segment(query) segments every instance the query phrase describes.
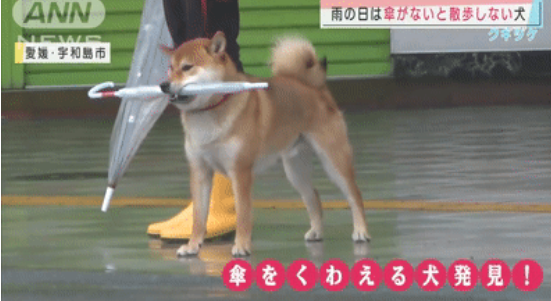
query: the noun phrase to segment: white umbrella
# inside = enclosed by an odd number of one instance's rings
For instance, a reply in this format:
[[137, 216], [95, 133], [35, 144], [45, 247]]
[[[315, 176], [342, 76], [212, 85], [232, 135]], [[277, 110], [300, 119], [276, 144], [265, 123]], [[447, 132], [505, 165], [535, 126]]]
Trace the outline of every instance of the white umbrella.
[[[240, 82], [219, 82], [215, 83], [188, 84], [181, 89], [177, 94], [183, 96], [206, 94], [226, 94], [237, 93], [251, 90], [268, 88], [268, 83], [262, 82], [258, 83]], [[100, 91], [106, 88], [111, 88], [116, 86], [113, 82], [106, 82], [97, 85], [88, 91], [88, 96], [95, 99], [111, 97], [118, 97], [123, 98], [127, 97], [131, 98], [154, 99], [165, 95], [160, 86], [142, 86], [129, 88], [125, 88], [115, 91]]]

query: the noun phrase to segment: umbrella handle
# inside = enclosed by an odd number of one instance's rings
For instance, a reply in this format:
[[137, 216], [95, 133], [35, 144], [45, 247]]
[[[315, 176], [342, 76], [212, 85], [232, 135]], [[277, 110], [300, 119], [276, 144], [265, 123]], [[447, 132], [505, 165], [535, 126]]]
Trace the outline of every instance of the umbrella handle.
[[117, 91], [100, 91], [107, 88], [112, 88], [116, 85], [112, 82], [105, 82], [97, 85], [91, 88], [88, 93], [89, 98], [93, 99], [97, 99], [111, 97], [139, 97], [143, 98], [150, 97], [156, 97], [160, 96], [165, 95], [161, 90], [159, 86], [143, 86], [127, 88], [124, 88]]
[[101, 92], [99, 91], [108, 88], [112, 88], [116, 85], [112, 82], [105, 82], [97, 85], [90, 89], [88, 93], [88, 97], [94, 99], [102, 98], [107, 97], [115, 97], [115, 91], [109, 91]]

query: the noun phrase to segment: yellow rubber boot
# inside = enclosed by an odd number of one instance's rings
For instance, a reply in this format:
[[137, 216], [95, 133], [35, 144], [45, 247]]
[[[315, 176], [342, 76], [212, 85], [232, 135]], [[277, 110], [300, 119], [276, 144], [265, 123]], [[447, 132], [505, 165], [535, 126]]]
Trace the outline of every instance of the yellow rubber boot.
[[147, 234], [154, 237], [160, 237], [161, 231], [164, 229], [170, 228], [175, 225], [181, 222], [182, 219], [191, 218], [193, 210], [192, 203], [189, 206], [173, 217], [167, 220], [160, 222], [150, 224], [147, 230]]
[[[235, 206], [231, 183], [228, 179], [221, 175], [215, 174], [213, 181], [213, 186], [210, 205], [209, 214], [207, 222], [207, 228], [206, 239], [218, 237], [229, 233], [235, 231], [236, 225], [236, 217]], [[188, 207], [171, 219], [166, 221], [150, 225], [148, 229], [148, 234], [153, 235], [160, 235], [161, 238], [167, 240], [183, 240], [188, 239], [191, 235], [193, 206], [191, 203]]]

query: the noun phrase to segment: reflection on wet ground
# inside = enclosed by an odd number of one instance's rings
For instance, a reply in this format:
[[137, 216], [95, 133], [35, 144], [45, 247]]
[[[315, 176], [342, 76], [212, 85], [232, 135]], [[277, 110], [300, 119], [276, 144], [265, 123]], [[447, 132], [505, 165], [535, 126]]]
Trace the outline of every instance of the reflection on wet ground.
[[[2, 211], [2, 297], [12, 300], [103, 300], [107, 299], [126, 300], [212, 299], [229, 298], [258, 300], [278, 297], [287, 300], [296, 296], [287, 285], [279, 292], [272, 294], [263, 293], [254, 286], [250, 291], [238, 295], [226, 290], [220, 279], [221, 270], [231, 258], [231, 239], [206, 242], [197, 258], [176, 258], [177, 244], [166, 244], [158, 240], [148, 239], [144, 232], [147, 223], [164, 218], [174, 213], [176, 209], [144, 208], [112, 208], [107, 215], [92, 207], [34, 206], [3, 206]], [[373, 293], [360, 293], [351, 285], [337, 296], [360, 297], [376, 300], [445, 300], [546, 300], [551, 293], [551, 260], [549, 255], [551, 219], [545, 214], [459, 213], [437, 213], [381, 211], [367, 213], [370, 231], [374, 239], [370, 244], [354, 244], [350, 238], [352, 227], [349, 210], [329, 210], [325, 212], [325, 241], [307, 244], [302, 238], [309, 225], [306, 212], [302, 210], [278, 210], [263, 209], [255, 211], [255, 223], [253, 239], [253, 254], [248, 260], [254, 265], [267, 258], [277, 259], [286, 266], [296, 259], [305, 258], [319, 265], [330, 258], [341, 258], [351, 267], [358, 258], [373, 257], [382, 267], [393, 258], [405, 258], [414, 266], [427, 258], [436, 258], [447, 266], [458, 258], [470, 258], [480, 267], [489, 258], [501, 258], [511, 266], [523, 258], [534, 258], [543, 267], [546, 279], [540, 289], [532, 293], [522, 293], [512, 286], [500, 293], [489, 293], [479, 286], [467, 294], [455, 292], [448, 285], [438, 293], [424, 293], [414, 285], [407, 293], [393, 293], [383, 286]], [[300, 296], [307, 300], [335, 298], [318, 284], [314, 291]]]
[[[551, 193], [551, 107], [486, 107], [409, 111], [346, 112], [349, 134], [355, 153], [355, 162], [359, 185], [365, 199], [421, 199], [436, 200], [514, 202], [549, 202]], [[80, 120], [68, 120], [2, 121], [2, 194], [45, 195], [104, 195], [112, 120], [84, 119]], [[162, 197], [189, 198], [188, 169], [183, 153], [182, 130], [178, 118], [165, 118], [160, 120], [148, 137], [117, 189], [117, 196]], [[300, 199], [298, 195], [286, 180], [282, 167], [278, 165], [257, 179], [255, 183], [255, 197], [259, 199]], [[325, 175], [316, 158], [315, 183], [323, 199], [343, 199], [342, 195]]]
[[[223, 285], [219, 277], [220, 271], [230, 258], [231, 240], [218, 240], [205, 244], [198, 258], [178, 259], [175, 254], [177, 246], [146, 238], [145, 229], [150, 222], [162, 220], [178, 212], [179, 208], [113, 208], [105, 215], [97, 207], [75, 206], [2, 206], [2, 296], [8, 300], [100, 300], [249, 299], [290, 300], [298, 296], [287, 286], [273, 294], [263, 293], [255, 286], [245, 293], [230, 293]], [[551, 193], [551, 107], [491, 107], [414, 111], [347, 112], [346, 116], [354, 149], [358, 181], [365, 199], [410, 199], [511, 202], [549, 202]], [[341, 298], [377, 300], [548, 300], [551, 293], [551, 220], [548, 214], [502, 213], [451, 213], [384, 211], [367, 212], [370, 231], [374, 239], [371, 244], [353, 244], [350, 239], [352, 225], [349, 210], [329, 210], [325, 212], [325, 240], [320, 243], [305, 243], [302, 236], [308, 227], [307, 211], [255, 209], [252, 265], [266, 258], [274, 258], [286, 265], [298, 258], [307, 258], [318, 264], [330, 258], [341, 258], [351, 266], [358, 258], [371, 257], [383, 265], [393, 258], [405, 258], [414, 266], [425, 258], [435, 258], [447, 265], [458, 258], [471, 258], [479, 267], [488, 258], [500, 258], [512, 265], [522, 258], [534, 258], [543, 267], [545, 275], [542, 287], [534, 293], [524, 293], [511, 286], [503, 292], [491, 293], [478, 286], [468, 294], [454, 292], [449, 286], [436, 293], [425, 293], [415, 286], [405, 293], [393, 293], [383, 286], [375, 293], [360, 293], [350, 285], [345, 291], [332, 295], [318, 285], [312, 292], [300, 295], [300, 300], [313, 300]], [[102, 196], [105, 189], [109, 139], [113, 120], [66, 120], [2, 121], [2, 195], [79, 195]], [[116, 196], [189, 198], [188, 173], [182, 150], [182, 134], [178, 118], [164, 118], [156, 125], [119, 185]], [[259, 199], [299, 199], [286, 180], [282, 168], [278, 166], [258, 178], [255, 184], [255, 197]], [[315, 183], [323, 199], [342, 199], [341, 194], [329, 181], [316, 160]]]

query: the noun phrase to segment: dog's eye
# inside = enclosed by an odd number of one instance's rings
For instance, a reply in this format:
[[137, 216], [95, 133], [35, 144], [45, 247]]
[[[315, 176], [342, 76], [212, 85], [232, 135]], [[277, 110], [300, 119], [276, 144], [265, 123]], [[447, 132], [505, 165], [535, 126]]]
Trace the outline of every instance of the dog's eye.
[[182, 69], [183, 72], [188, 71], [192, 68], [193, 68], [193, 65], [183, 65], [181, 69]]

